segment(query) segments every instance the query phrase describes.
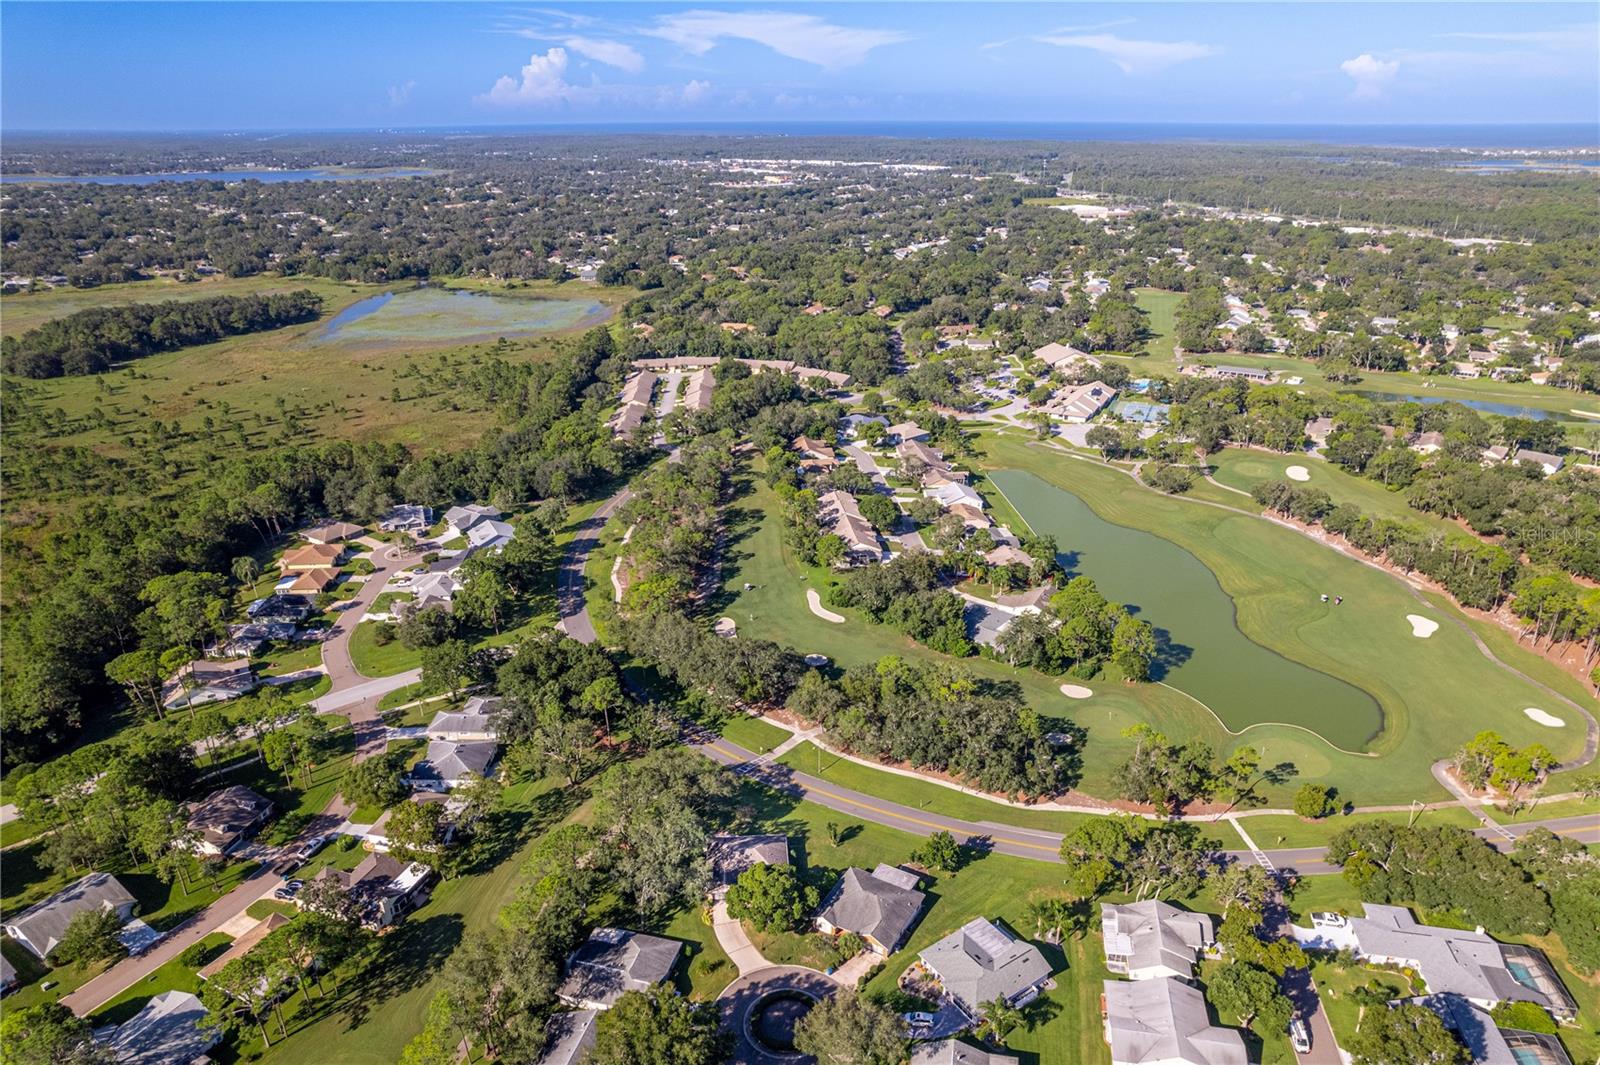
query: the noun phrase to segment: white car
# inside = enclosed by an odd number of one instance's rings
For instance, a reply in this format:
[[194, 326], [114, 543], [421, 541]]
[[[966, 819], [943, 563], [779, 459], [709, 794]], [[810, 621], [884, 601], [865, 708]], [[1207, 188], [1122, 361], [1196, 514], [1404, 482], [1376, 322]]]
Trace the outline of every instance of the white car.
[[1289, 1035], [1294, 1051], [1298, 1054], [1308, 1054], [1311, 1049], [1310, 1035], [1308, 1026], [1301, 1017], [1293, 1017], [1289, 1025]]
[[1341, 929], [1348, 927], [1348, 919], [1345, 915], [1334, 912], [1312, 912], [1310, 916], [1313, 928]]

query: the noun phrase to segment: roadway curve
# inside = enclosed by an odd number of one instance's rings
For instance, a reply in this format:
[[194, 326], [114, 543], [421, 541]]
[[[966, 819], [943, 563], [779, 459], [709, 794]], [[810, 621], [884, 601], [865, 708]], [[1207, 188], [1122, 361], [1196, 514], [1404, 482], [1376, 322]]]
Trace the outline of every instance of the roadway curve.
[[[865, 820], [923, 837], [943, 830], [999, 853], [1036, 860], [1058, 862], [1062, 834], [993, 822], [972, 822], [900, 804], [849, 789], [776, 763], [711, 732], [695, 731], [684, 734], [685, 745], [739, 774], [759, 781], [783, 793]], [[596, 511], [569, 544], [561, 569], [561, 613], [564, 631], [581, 642], [592, 643], [596, 638], [583, 601], [585, 564], [606, 518], [632, 496], [626, 488]], [[1478, 835], [1501, 849], [1508, 848], [1517, 837], [1539, 826], [1587, 844], [1600, 843], [1600, 817], [1586, 815], [1476, 830]], [[1325, 861], [1326, 847], [1227, 851], [1228, 859], [1249, 862], [1265, 857], [1276, 869], [1307, 875], [1335, 873], [1340, 870]]]

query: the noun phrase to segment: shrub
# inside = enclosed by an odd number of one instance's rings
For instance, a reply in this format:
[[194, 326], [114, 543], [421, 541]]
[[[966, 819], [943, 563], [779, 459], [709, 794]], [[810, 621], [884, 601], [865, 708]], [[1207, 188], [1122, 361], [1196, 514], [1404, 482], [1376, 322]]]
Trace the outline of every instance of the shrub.
[[1297, 790], [1294, 797], [1293, 808], [1296, 815], [1302, 818], [1315, 820], [1329, 816], [1337, 810], [1336, 790], [1330, 787], [1313, 783], [1306, 783]]
[[1546, 1034], [1556, 1034], [1557, 1026], [1551, 1016], [1541, 1007], [1531, 1002], [1518, 1002], [1506, 1001], [1493, 1008], [1491, 1015], [1497, 1026], [1507, 1028]]

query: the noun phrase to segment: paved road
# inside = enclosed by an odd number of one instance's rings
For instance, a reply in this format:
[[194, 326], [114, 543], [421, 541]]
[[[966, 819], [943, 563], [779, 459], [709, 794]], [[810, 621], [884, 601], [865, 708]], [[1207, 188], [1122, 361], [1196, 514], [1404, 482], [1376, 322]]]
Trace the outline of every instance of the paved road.
[[420, 553], [402, 553], [399, 548], [385, 544], [371, 550], [370, 559], [375, 568], [353, 598], [344, 606], [322, 646], [322, 656], [325, 668], [332, 681], [330, 692], [342, 692], [357, 685], [366, 678], [356, 668], [349, 651], [349, 645], [352, 634], [372, 602], [379, 596], [392, 575], [421, 560]]
[[602, 529], [613, 513], [632, 499], [632, 491], [625, 488], [600, 506], [579, 528], [563, 557], [558, 578], [558, 629], [580, 642], [591, 643], [597, 639], [586, 605], [584, 567]]

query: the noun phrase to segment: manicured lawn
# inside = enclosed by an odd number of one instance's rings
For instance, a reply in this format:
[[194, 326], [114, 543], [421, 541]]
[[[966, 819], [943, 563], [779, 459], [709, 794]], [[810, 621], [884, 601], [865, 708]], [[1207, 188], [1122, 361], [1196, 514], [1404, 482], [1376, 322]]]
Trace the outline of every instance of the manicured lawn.
[[277, 645], [255, 663], [259, 674], [266, 676], [279, 676], [317, 667], [321, 665], [321, 645], [318, 641], [299, 645]]
[[1317, 821], [1308, 822], [1292, 815], [1261, 815], [1241, 817], [1240, 823], [1259, 847], [1266, 849], [1307, 847], [1324, 845], [1336, 834], [1360, 822], [1382, 820], [1404, 825], [1435, 826], [1449, 825], [1469, 829], [1478, 827], [1478, 821], [1459, 805], [1421, 811], [1414, 816], [1408, 812], [1365, 813], [1348, 816], [1337, 815]]
[[708, 911], [697, 906], [678, 911], [664, 927], [656, 930], [662, 936], [683, 941], [684, 952], [675, 971], [675, 981], [681, 992], [698, 1001], [712, 1001], [737, 975], [737, 971], [718, 941], [709, 923]]
[[[176, 989], [198, 995], [202, 985], [196, 969], [175, 958], [160, 967], [144, 979], [126, 989], [91, 1014], [89, 1019], [92, 1026], [98, 1027], [104, 1024], [122, 1023], [142, 1009], [152, 996]], [[206, 948], [208, 961], [233, 941], [227, 934], [213, 932], [201, 941]]]
[[1151, 288], [1140, 288], [1135, 290], [1135, 304], [1147, 313], [1145, 325], [1155, 335], [1146, 343], [1146, 349], [1156, 361], [1154, 365], [1169, 369], [1174, 362], [1175, 332], [1175, 320], [1177, 309], [1183, 298], [1184, 294]]
[[1600, 818], [1600, 801], [1592, 800], [1572, 799], [1546, 802], [1535, 801], [1516, 814], [1511, 814], [1495, 806], [1485, 806], [1483, 811], [1495, 821], [1506, 824], [1516, 824], [1525, 822], [1587, 815]]
[[[1381, 483], [1356, 476], [1318, 457], [1303, 453], [1279, 454], [1251, 449], [1229, 448], [1208, 457], [1216, 469], [1213, 476], [1219, 483], [1248, 492], [1257, 484], [1274, 480], [1286, 480], [1286, 468], [1295, 464], [1306, 469], [1311, 477], [1307, 485], [1327, 492], [1335, 504], [1352, 504], [1366, 514], [1399, 521], [1439, 532], [1462, 533], [1461, 527], [1436, 515], [1411, 508], [1402, 493], [1386, 489]], [[1237, 497], [1229, 501], [1238, 506], [1257, 509], [1251, 500]]]
[[432, 693], [428, 686], [419, 681], [415, 683], [385, 694], [379, 701], [379, 710], [389, 710], [426, 697]]
[[377, 644], [375, 636], [379, 622], [361, 622], [351, 634], [349, 649], [352, 661], [358, 671], [365, 676], [375, 678], [389, 676], [419, 667], [421, 663], [421, 651], [409, 649], [397, 637], [384, 645]]
[[789, 739], [791, 734], [783, 729], [756, 718], [736, 714], [729, 717], [721, 726], [719, 730], [722, 735], [734, 743], [758, 754], [763, 754]]

